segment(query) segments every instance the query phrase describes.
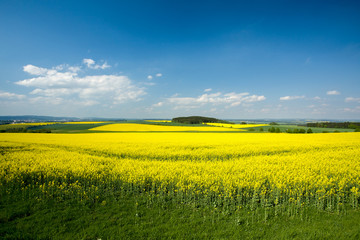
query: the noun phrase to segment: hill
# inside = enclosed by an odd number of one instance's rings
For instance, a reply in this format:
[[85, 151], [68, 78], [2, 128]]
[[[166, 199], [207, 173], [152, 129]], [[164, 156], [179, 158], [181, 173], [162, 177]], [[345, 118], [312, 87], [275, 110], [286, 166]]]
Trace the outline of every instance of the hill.
[[230, 122], [214, 118], [198, 116], [190, 116], [188, 117], [181, 117], [173, 118], [172, 121], [173, 122], [187, 124], [194, 124], [211, 123], [232, 123]]

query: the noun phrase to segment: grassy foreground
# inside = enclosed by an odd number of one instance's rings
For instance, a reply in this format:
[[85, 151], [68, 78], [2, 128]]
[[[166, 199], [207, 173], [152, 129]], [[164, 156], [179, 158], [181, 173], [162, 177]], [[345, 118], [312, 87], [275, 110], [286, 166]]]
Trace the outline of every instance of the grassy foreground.
[[92, 204], [81, 204], [75, 201], [60, 202], [53, 200], [44, 201], [30, 200], [24, 201], [15, 196], [0, 199], [0, 239], [360, 239], [360, 211], [350, 209], [339, 214], [320, 211], [310, 208], [304, 211], [302, 216], [288, 215], [270, 216], [265, 220], [263, 213], [240, 210], [230, 214], [210, 207], [206, 208], [197, 208], [190, 204], [178, 204], [168, 201], [160, 205], [148, 205], [146, 199], [141, 195], [135, 196], [130, 194], [116, 199], [111, 198], [105, 199], [100, 203]]

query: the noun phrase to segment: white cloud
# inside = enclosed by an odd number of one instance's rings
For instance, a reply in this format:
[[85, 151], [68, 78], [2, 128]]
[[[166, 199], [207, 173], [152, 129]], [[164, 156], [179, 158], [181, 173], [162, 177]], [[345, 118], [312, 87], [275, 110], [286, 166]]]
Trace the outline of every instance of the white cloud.
[[346, 99], [345, 97], [345, 102], [356, 102], [360, 103], [360, 98], [348, 97]]
[[262, 101], [266, 99], [265, 96], [251, 95], [248, 93], [237, 93], [233, 92], [224, 94], [219, 92], [215, 93], [210, 94], [206, 93], [201, 95], [197, 97], [173, 97], [167, 98], [165, 103], [167, 103], [171, 105], [175, 105], [175, 109], [186, 108], [197, 108], [204, 105], [208, 104], [215, 105], [223, 104], [229, 106], [227, 107], [232, 107], [240, 105], [246, 103]]
[[317, 96], [312, 99], [316, 100], [320, 100], [322, 99], [318, 96]]
[[205, 92], [209, 92], [213, 90], [210, 88], [208, 88], [203, 91]]
[[6, 99], [13, 100], [15, 99], [20, 100], [26, 98], [26, 96], [24, 95], [17, 94], [13, 93], [0, 91], [0, 99]]
[[91, 59], [83, 59], [83, 63], [87, 65], [89, 67], [95, 64], [95, 61]]
[[81, 68], [76, 66], [72, 66], [68, 68], [70, 71], [74, 72], [78, 72], [82, 69]]
[[164, 103], [163, 102], [159, 102], [155, 104], [153, 104], [153, 107], [159, 107], [163, 106]]
[[147, 77], [150, 81], [151, 79], [152, 81], [153, 77], [152, 75], [148, 75]]
[[344, 108], [344, 112], [356, 113], [360, 113], [360, 106], [358, 106], [354, 108]]
[[157, 72], [156, 77], [162, 77], [162, 73], [158, 73]]
[[108, 65], [105, 61], [102, 65], [95, 64], [95, 61], [92, 59], [83, 59], [83, 63], [87, 65], [88, 68], [93, 69], [105, 69], [110, 67], [112, 66]]
[[[16, 82], [17, 85], [35, 88], [29, 93], [38, 97], [32, 98], [36, 101], [48, 101], [50, 97], [53, 99], [49, 102], [58, 103], [62, 101], [65, 96], [67, 100], [71, 99], [75, 103], [83, 104], [84, 106], [88, 106], [103, 102], [109, 102], [113, 104], [123, 103], [129, 101], [136, 101], [140, 100], [142, 96], [146, 94], [144, 89], [135, 85], [127, 76], [111, 75], [78, 76], [79, 67], [67, 67], [68, 71], [61, 71], [54, 68], [50, 69], [42, 68], [31, 65], [24, 66], [24, 71], [37, 76], [36, 77]], [[94, 61], [90, 59], [84, 59], [84, 63], [94, 65]], [[65, 69], [63, 68], [56, 68], [59, 69]]]
[[285, 101], [291, 100], [302, 99], [306, 97], [304, 96], [283, 96], [285, 97], [280, 97], [280, 100]]
[[32, 75], [45, 75], [48, 71], [48, 69], [37, 67], [33, 65], [29, 64], [23, 67], [23, 71], [24, 71]]
[[330, 90], [332, 91], [327, 91], [326, 95], [327, 94], [328, 95], [340, 95], [340, 92], [336, 90]]

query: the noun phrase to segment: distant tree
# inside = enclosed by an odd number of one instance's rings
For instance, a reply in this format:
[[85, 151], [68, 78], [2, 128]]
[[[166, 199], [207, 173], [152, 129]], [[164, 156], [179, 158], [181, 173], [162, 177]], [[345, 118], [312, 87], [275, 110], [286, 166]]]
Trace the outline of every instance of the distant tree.
[[293, 133], [299, 133], [299, 129], [293, 129]]
[[260, 128], [259, 131], [262, 132], [265, 130], [262, 128]]
[[275, 132], [275, 128], [273, 127], [272, 127], [268, 129], [268, 132], [274, 133]]
[[269, 125], [280, 125], [278, 123], [274, 122], [270, 122]]
[[247, 123], [243, 121], [243, 122], [240, 123], [242, 124], [247, 124]]
[[254, 128], [250, 128], [249, 131], [255, 131], [255, 129]]
[[276, 128], [275, 131], [276, 133], [280, 133], [280, 131], [281, 133], [280, 128]]
[[348, 128], [355, 129], [359, 128], [359, 126], [353, 123], [352, 123], [348, 125]]
[[291, 129], [286, 129], [286, 132], [289, 133], [293, 133], [293, 130]]
[[299, 133], [306, 133], [305, 129], [299, 129]]
[[310, 127], [307, 131], [307, 133], [313, 133], [313, 132], [311, 128]]

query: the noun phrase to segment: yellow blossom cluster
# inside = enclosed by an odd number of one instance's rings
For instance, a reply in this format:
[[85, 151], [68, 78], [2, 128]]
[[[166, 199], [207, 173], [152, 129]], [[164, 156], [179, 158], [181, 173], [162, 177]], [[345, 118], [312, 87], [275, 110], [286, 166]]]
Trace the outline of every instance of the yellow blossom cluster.
[[[242, 206], [280, 206], [286, 204], [299, 206], [314, 205], [322, 209], [337, 209], [346, 203], [358, 208], [360, 197], [360, 133], [339, 133], [299, 135], [262, 133], [258, 134], [245, 133], [239, 134], [218, 132], [123, 132], [117, 133], [59, 134], [39, 134], [5, 133], [0, 135], [0, 188], [7, 193], [21, 189], [24, 193], [35, 188], [39, 189], [40, 197], [68, 198], [75, 197], [81, 200], [95, 200], [103, 195], [121, 191], [134, 191], [142, 193], [161, 194], [169, 194], [184, 201], [189, 198], [211, 203], [226, 199]], [[131, 127], [127, 124], [113, 124], [100, 127]], [[155, 129], [168, 127], [147, 125]]]

